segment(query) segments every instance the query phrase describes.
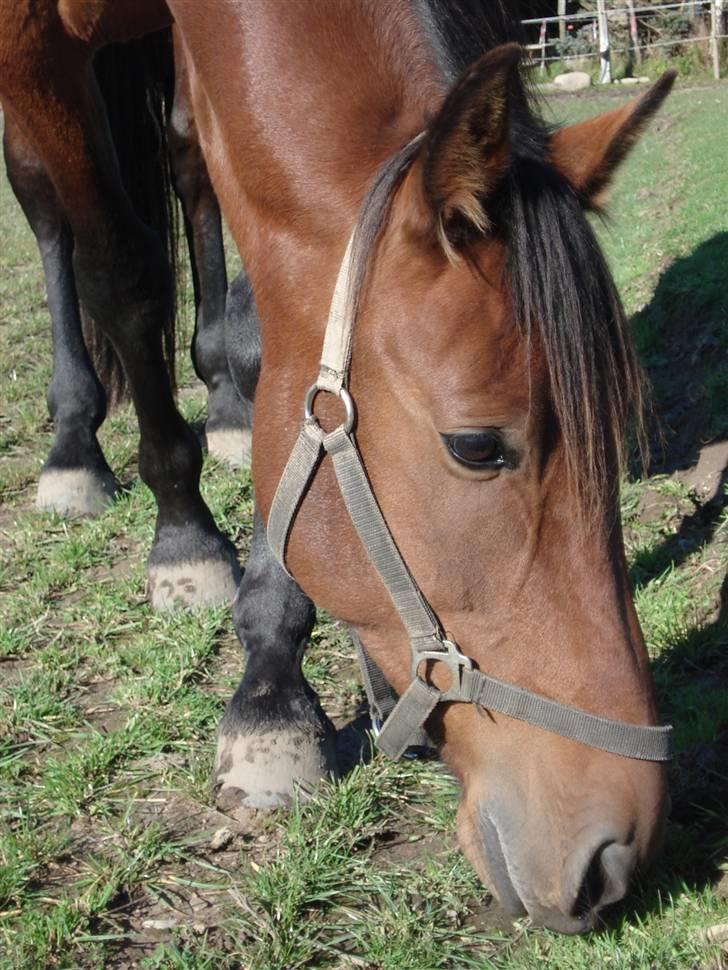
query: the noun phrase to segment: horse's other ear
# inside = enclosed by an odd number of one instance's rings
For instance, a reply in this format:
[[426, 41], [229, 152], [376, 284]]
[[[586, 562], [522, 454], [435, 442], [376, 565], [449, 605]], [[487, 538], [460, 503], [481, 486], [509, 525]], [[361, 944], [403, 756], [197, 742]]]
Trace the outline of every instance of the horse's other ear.
[[448, 231], [456, 222], [464, 222], [483, 232], [489, 221], [483, 204], [508, 166], [509, 146], [508, 110], [510, 81], [517, 68], [522, 49], [517, 44], [507, 44], [493, 49], [478, 60], [460, 79], [451, 90], [428, 129], [422, 152], [422, 188], [426, 207], [432, 217], [439, 242], [449, 258], [455, 259], [455, 251]]
[[642, 95], [621, 107], [588, 120], [558, 130], [551, 136], [551, 157], [554, 164], [583, 197], [587, 205], [598, 206], [602, 194], [609, 184], [614, 172], [633, 146], [672, 88], [676, 75], [675, 71], [668, 71]]

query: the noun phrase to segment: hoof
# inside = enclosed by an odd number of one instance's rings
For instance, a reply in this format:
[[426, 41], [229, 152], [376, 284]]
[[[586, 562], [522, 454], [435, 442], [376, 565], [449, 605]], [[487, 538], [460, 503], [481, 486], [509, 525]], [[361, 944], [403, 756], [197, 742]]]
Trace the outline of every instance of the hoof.
[[225, 559], [182, 563], [161, 563], [148, 565], [148, 596], [154, 609], [161, 611], [168, 610], [182, 610], [215, 605], [230, 605], [235, 595], [242, 575], [236, 561]]
[[337, 778], [334, 739], [309, 730], [283, 729], [256, 734], [230, 734], [220, 730], [212, 783], [217, 790], [216, 804], [220, 810], [229, 812], [238, 808], [269, 810], [289, 806], [295, 794], [305, 800], [311, 797], [322, 781]]
[[251, 462], [252, 434], [251, 430], [246, 428], [233, 429], [227, 429], [206, 431], [207, 453], [233, 468], [249, 467]]
[[117, 488], [113, 475], [109, 472], [99, 472], [86, 468], [64, 469], [50, 468], [41, 472], [38, 485], [36, 500], [36, 508], [44, 510], [54, 510], [63, 515], [95, 517], [102, 514], [115, 497]]

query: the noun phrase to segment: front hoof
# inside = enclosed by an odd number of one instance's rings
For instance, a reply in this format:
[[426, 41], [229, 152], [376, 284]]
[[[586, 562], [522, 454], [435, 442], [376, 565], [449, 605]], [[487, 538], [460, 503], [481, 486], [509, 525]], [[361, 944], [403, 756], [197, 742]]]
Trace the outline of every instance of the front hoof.
[[36, 498], [36, 507], [41, 510], [53, 510], [63, 515], [93, 517], [101, 515], [114, 499], [117, 491], [117, 485], [111, 471], [98, 472], [92, 469], [81, 467], [77, 468], [48, 468], [40, 473]]
[[194, 562], [149, 564], [148, 569], [148, 596], [154, 609], [160, 611], [172, 610], [178, 611], [200, 607], [230, 604], [235, 596], [241, 577], [240, 568], [233, 557], [220, 560], [205, 560]]
[[250, 467], [252, 446], [252, 431], [247, 428], [226, 428], [228, 429], [206, 430], [206, 440], [208, 454], [223, 462], [233, 469]]
[[256, 734], [228, 733], [220, 729], [212, 783], [217, 790], [216, 803], [220, 810], [229, 812], [237, 808], [268, 810], [289, 806], [295, 795], [305, 800], [312, 796], [322, 781], [334, 779], [338, 776], [334, 740], [328, 733], [321, 734], [311, 729], [282, 728]]

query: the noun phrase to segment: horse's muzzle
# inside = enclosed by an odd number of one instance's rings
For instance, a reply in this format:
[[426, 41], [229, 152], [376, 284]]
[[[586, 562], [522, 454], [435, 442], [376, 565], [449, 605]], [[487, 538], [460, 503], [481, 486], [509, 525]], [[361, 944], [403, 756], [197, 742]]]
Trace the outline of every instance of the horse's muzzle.
[[584, 835], [583, 847], [578, 847], [570, 856], [558, 880], [558, 891], [548, 893], [548, 899], [542, 899], [539, 890], [530, 877], [527, 848], [523, 845], [505, 846], [490, 812], [482, 811], [481, 828], [489, 877], [502, 904], [513, 917], [529, 915], [536, 924], [561, 933], [574, 934], [584, 933], [594, 928], [602, 911], [625, 897], [639, 857], [636, 844], [620, 841], [605, 829]]

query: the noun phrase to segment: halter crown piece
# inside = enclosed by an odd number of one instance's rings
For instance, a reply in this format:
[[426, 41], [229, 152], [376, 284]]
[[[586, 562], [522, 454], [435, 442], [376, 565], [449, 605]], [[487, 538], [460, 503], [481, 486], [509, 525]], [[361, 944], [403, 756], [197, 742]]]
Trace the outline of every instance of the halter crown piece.
[[[414, 580], [395, 543], [372, 491], [353, 434], [356, 406], [347, 388], [355, 316], [349, 300], [354, 235], [351, 236], [338, 274], [327, 324], [318, 378], [306, 393], [303, 425], [274, 495], [267, 526], [268, 541], [274, 554], [285, 570], [285, 552], [290, 529], [325, 453], [331, 456], [340, 492], [360, 540], [388, 592], [411, 642], [412, 682], [390, 711], [377, 737], [377, 746], [390, 757], [400, 758], [438, 704], [444, 702], [470, 703], [526, 722], [590, 746], [630, 758], [662, 762], [671, 759], [671, 726], [645, 726], [602, 718], [485, 675], [444, 634], [437, 617]], [[320, 391], [338, 395], [345, 408], [345, 421], [333, 431], [325, 433], [313, 413], [313, 400]], [[452, 683], [442, 691], [422, 678], [422, 667], [432, 659], [447, 665]], [[374, 688], [375, 699], [389, 689], [381, 676]]]

